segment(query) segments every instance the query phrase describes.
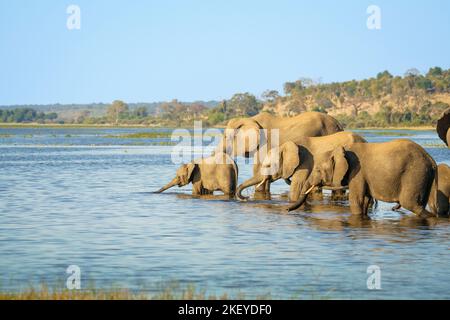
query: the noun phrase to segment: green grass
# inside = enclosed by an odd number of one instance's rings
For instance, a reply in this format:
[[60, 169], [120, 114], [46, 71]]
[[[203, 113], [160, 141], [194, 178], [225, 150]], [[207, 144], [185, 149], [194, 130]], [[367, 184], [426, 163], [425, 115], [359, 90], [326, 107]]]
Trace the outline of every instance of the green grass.
[[424, 143], [423, 146], [433, 148], [449, 148], [443, 143]]
[[[166, 132], [142, 132], [126, 134], [116, 135], [109, 135], [103, 136], [107, 138], [129, 139], [146, 139], [167, 138], [171, 138], [173, 133], [174, 132], [168, 131]], [[180, 133], [178, 133], [174, 136], [192, 136], [194, 135], [193, 131], [192, 133], [184, 133], [186, 134]], [[209, 136], [215, 136], [217, 135], [206, 133], [204, 133], [204, 135]]]
[[360, 131], [357, 133], [366, 134], [370, 134], [380, 136], [411, 136], [415, 135], [411, 133], [392, 131], [379, 131], [373, 130], [375, 131]]
[[107, 135], [104, 137], [109, 138], [130, 139], [146, 139], [165, 138], [169, 138], [172, 136], [172, 132], [140, 132], [136, 133], [118, 135]]

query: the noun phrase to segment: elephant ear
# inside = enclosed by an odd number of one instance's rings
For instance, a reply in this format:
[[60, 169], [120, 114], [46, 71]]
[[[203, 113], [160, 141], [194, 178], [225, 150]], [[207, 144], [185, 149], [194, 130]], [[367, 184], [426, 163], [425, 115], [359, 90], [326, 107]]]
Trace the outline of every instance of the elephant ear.
[[193, 163], [189, 163], [188, 165], [187, 163], [187, 180], [190, 181], [195, 168], [196, 168], [197, 164]]
[[[226, 143], [223, 143], [223, 149], [226, 150], [227, 144], [231, 142], [236, 136], [240, 136], [239, 141], [244, 141], [248, 138], [253, 137], [247, 133], [249, 132], [254, 132], [255, 134], [256, 142], [255, 140], [256, 146], [253, 148], [248, 148], [252, 152], [258, 149], [258, 148], [262, 142], [260, 137], [262, 132], [259, 130], [263, 129], [259, 122], [251, 118], [240, 118], [236, 119], [229, 120], [226, 130], [225, 136], [227, 140]], [[238, 145], [238, 149], [246, 147], [246, 152], [248, 147], [242, 143]], [[241, 149], [237, 151], [242, 151]]]
[[281, 155], [282, 171], [282, 175], [283, 179], [287, 179], [291, 177], [296, 169], [300, 165], [299, 147], [295, 143], [291, 142], [287, 142], [282, 145], [281, 150]]
[[450, 141], [447, 140], [447, 135], [450, 128], [450, 109], [447, 109], [443, 114], [441, 118], [437, 121], [437, 127], [436, 129], [439, 136], [446, 144], [448, 146], [450, 145]]
[[346, 158], [345, 157], [345, 151], [343, 147], [339, 147], [334, 150], [332, 154], [333, 170], [333, 175], [332, 182], [334, 187], [338, 187], [342, 186], [342, 182], [349, 168], [349, 166]]

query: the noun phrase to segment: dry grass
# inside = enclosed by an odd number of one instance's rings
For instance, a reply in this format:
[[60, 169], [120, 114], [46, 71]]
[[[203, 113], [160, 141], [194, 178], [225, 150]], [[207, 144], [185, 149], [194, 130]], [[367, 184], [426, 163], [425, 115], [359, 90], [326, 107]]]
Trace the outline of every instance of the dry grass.
[[[158, 289], [151, 291], [134, 291], [119, 288], [103, 289], [90, 288], [79, 290], [69, 290], [65, 288], [53, 289], [46, 285], [42, 285], [37, 288], [32, 287], [18, 292], [2, 292], [0, 289], [0, 300], [217, 300], [240, 299], [245, 299], [245, 294], [239, 293], [234, 295], [224, 294], [221, 295], [207, 294], [206, 290], [199, 290], [193, 285], [181, 286], [175, 282], [164, 285], [160, 285]], [[271, 299], [270, 293], [265, 295], [256, 296], [256, 299]]]

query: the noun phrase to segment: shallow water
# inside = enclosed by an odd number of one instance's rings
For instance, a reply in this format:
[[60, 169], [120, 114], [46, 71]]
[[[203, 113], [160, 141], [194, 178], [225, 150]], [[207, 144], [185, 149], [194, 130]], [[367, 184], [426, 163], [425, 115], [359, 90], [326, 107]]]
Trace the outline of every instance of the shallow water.
[[[282, 210], [288, 186], [281, 182], [274, 183], [272, 200], [256, 200], [243, 203], [218, 196], [198, 198], [190, 196], [190, 187], [174, 188], [163, 194], [150, 193], [170, 180], [178, 166], [171, 162], [171, 146], [154, 145], [171, 139], [116, 139], [107, 136], [151, 130], [147, 129], [98, 129], [2, 128], [0, 132], [0, 290], [14, 290], [42, 282], [51, 284], [65, 281], [67, 266], [75, 264], [81, 268], [83, 286], [92, 281], [98, 287], [119, 286], [134, 289], [146, 288], [151, 290], [154, 283], [170, 281], [194, 284], [212, 294], [243, 292], [248, 297], [269, 293], [275, 298], [383, 298], [416, 298], [435, 299], [450, 298], [450, 270], [449, 248], [450, 224], [448, 219], [419, 219], [408, 213], [396, 213], [389, 210], [392, 204], [380, 203], [367, 221], [350, 216], [347, 202], [333, 202], [326, 196], [321, 200], [314, 200], [304, 209], [288, 215]], [[443, 148], [435, 133], [430, 131], [383, 131], [382, 135], [376, 131], [360, 130], [369, 141], [385, 141], [394, 138], [409, 138], [423, 145], [436, 161], [450, 163], [450, 150]], [[367, 290], [368, 265], [378, 265], [381, 269], [381, 290]], [[251, 165], [239, 158], [240, 182], [251, 175]]]

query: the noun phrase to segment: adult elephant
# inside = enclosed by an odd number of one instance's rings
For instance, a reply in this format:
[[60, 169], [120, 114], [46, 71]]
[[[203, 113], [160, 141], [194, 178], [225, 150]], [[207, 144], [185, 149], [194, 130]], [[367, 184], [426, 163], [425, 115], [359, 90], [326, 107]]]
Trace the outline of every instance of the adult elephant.
[[437, 127], [436, 129], [439, 136], [445, 143], [450, 149], [450, 109], [447, 109], [443, 114], [441, 118], [437, 121]]
[[297, 139], [297, 144], [291, 141], [285, 143], [278, 149], [272, 149], [262, 163], [262, 170], [258, 171], [254, 176], [241, 184], [238, 188], [236, 194], [239, 199], [247, 199], [241, 195], [243, 190], [254, 185], [261, 185], [267, 182], [270, 183], [280, 179], [290, 180], [290, 186], [289, 201], [297, 201], [312, 185], [307, 182], [315, 167], [315, 164], [321, 161], [325, 152], [333, 150], [338, 147], [344, 147], [352, 145], [354, 143], [365, 143], [365, 139], [354, 133], [345, 131], [322, 137], [305, 137]]
[[[260, 150], [264, 150], [265, 145], [269, 151], [276, 141], [271, 141], [274, 129], [278, 129], [278, 145], [280, 146], [289, 141], [299, 144], [304, 137], [313, 137], [326, 136], [338, 132], [343, 131], [343, 128], [337, 120], [330, 116], [323, 113], [315, 112], [306, 112], [294, 117], [277, 117], [265, 112], [263, 112], [251, 118], [237, 118], [229, 121], [222, 140], [218, 147], [218, 151], [227, 153], [235, 157], [237, 156], [254, 157], [253, 175], [258, 175], [261, 168], [261, 163], [264, 157], [260, 156]], [[256, 188], [255, 192], [266, 194], [270, 192], [270, 186], [268, 182]], [[248, 137], [251, 136], [257, 137], [255, 143], [250, 143]]]
[[289, 211], [299, 208], [305, 201], [308, 195], [315, 187], [326, 186], [337, 188], [348, 185], [350, 207], [352, 214], [367, 215], [368, 210], [374, 199], [386, 202], [394, 202], [418, 215], [428, 216], [433, 215], [425, 209], [428, 201], [431, 190], [437, 170], [437, 165], [430, 155], [419, 145], [410, 140], [398, 139], [390, 142], [380, 143], [357, 143], [345, 148], [339, 147], [322, 155], [321, 160], [317, 162], [314, 170], [307, 182], [309, 188], [293, 206], [289, 207]]

